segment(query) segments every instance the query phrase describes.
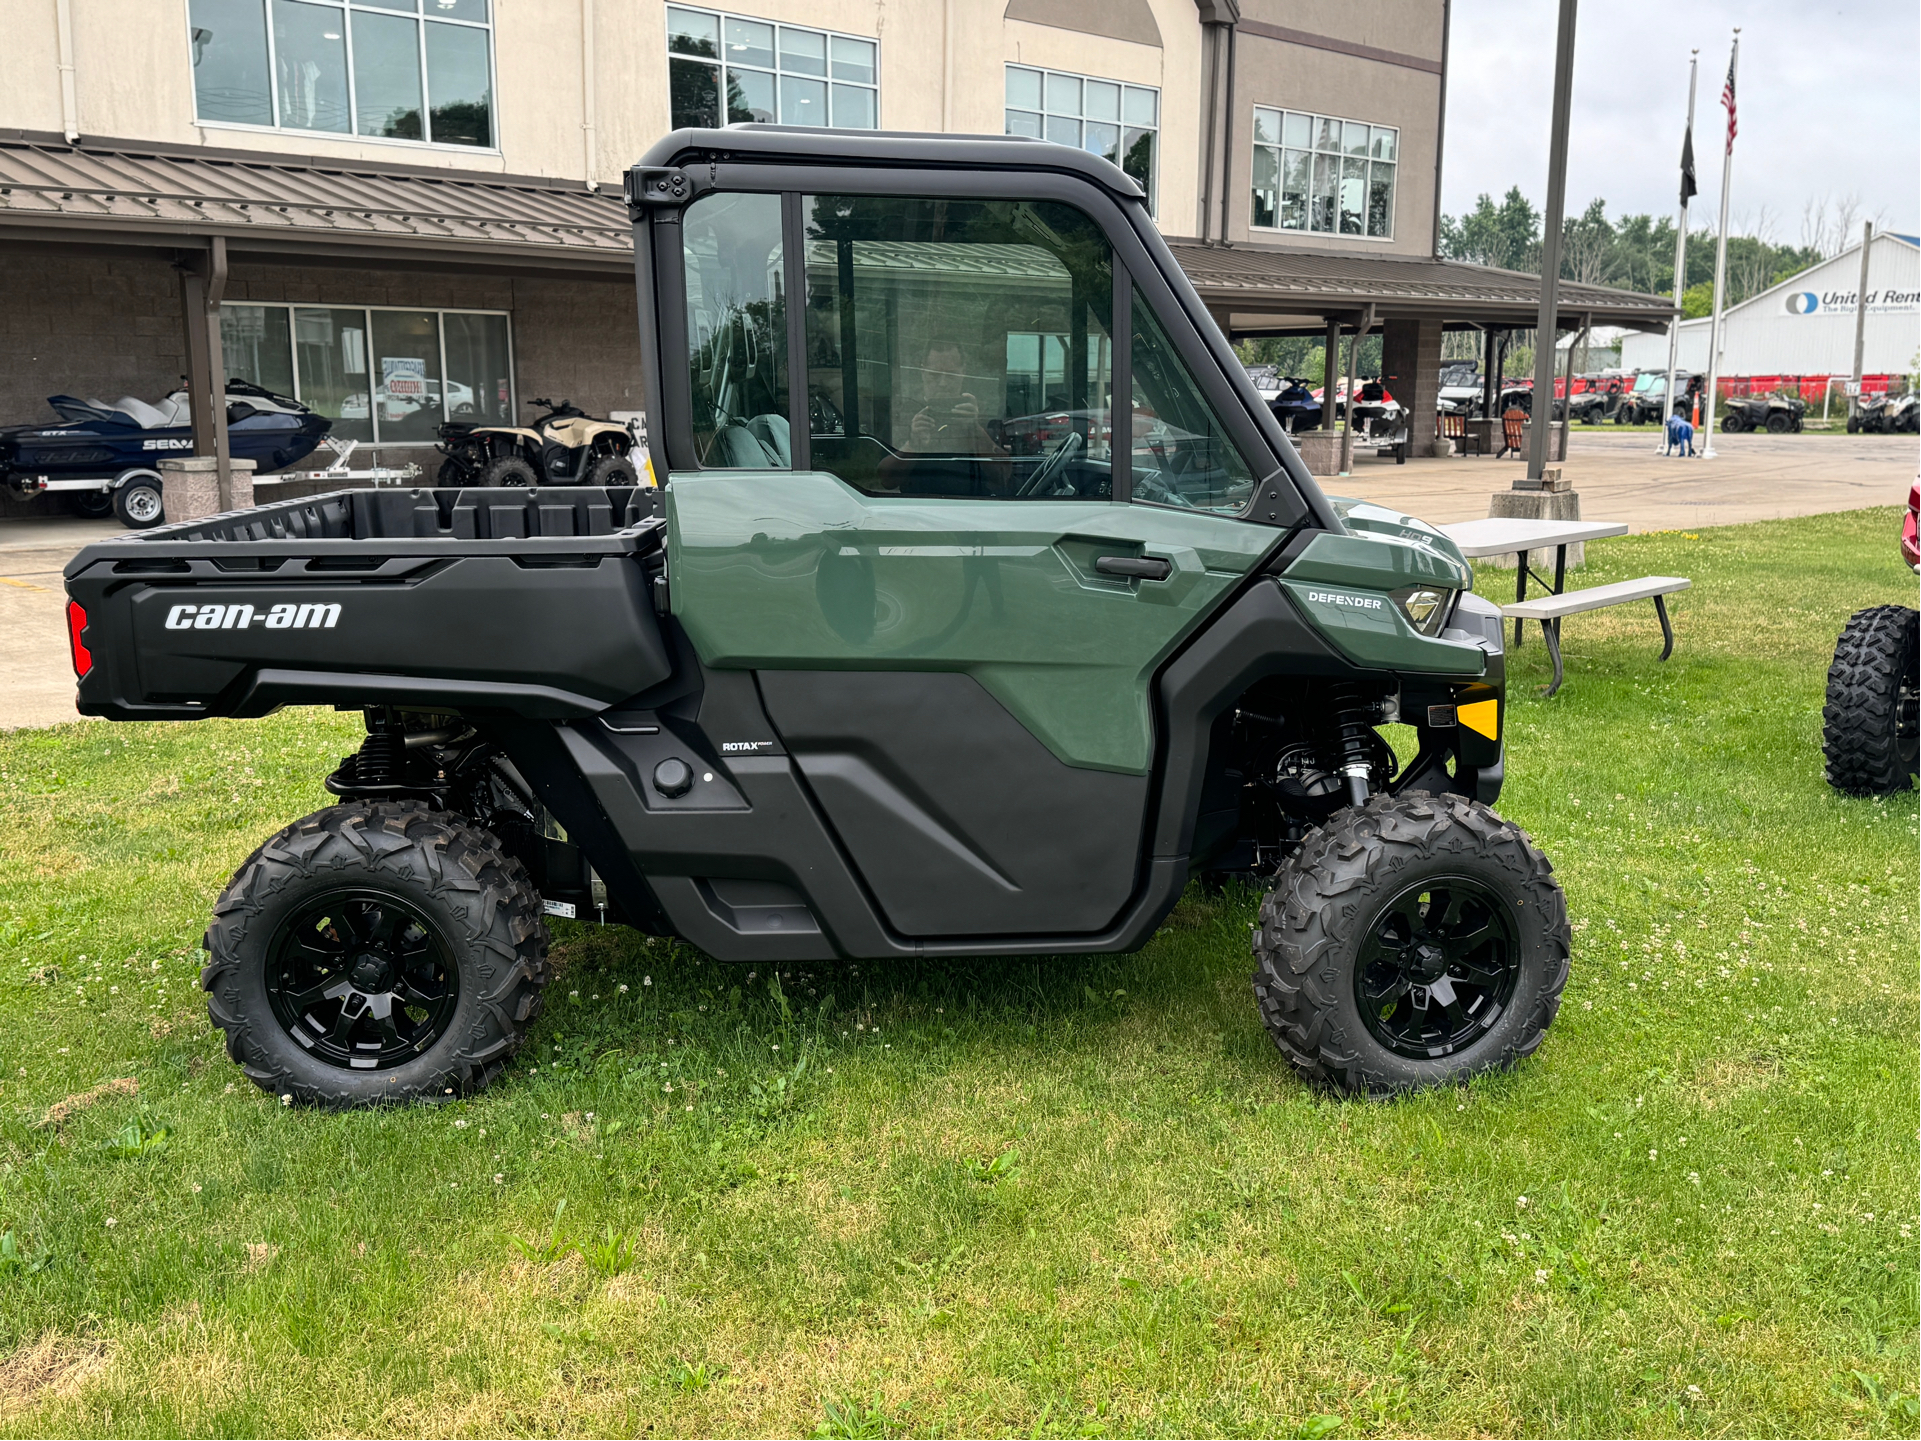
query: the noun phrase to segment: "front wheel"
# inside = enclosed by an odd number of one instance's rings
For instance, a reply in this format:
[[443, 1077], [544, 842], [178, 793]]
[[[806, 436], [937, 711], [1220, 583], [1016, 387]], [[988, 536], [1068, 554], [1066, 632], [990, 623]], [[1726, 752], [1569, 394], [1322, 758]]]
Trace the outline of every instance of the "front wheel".
[[1795, 427], [1793, 418], [1789, 415], [1784, 413], [1770, 414], [1766, 422], [1766, 430], [1773, 434], [1783, 434], [1790, 433]]
[[540, 900], [521, 864], [505, 855], [495, 837], [461, 819], [414, 802], [339, 805], [310, 815], [271, 838], [238, 870], [217, 902], [204, 943], [211, 956], [201, 975], [213, 1024], [226, 1032], [228, 1053], [255, 1084], [275, 1095], [335, 1108], [438, 1099], [479, 1091], [505, 1067], [537, 1013], [548, 974]]
[[632, 461], [625, 456], [613, 455], [599, 458], [592, 462], [583, 479], [585, 485], [595, 487], [620, 487], [635, 486], [639, 483], [637, 471]]
[[533, 466], [516, 455], [504, 455], [487, 460], [479, 469], [475, 483], [481, 487], [534, 486], [539, 483], [539, 477]]
[[1729, 414], [1723, 418], [1720, 427], [1723, 432], [1731, 434], [1740, 433], [1747, 428], [1745, 423], [1741, 417], [1735, 414]]
[[1569, 970], [1570, 934], [1563, 895], [1547, 859], [1522, 830], [1464, 797], [1413, 792], [1372, 798], [1363, 808], [1343, 810], [1309, 837], [1280, 871], [1262, 906], [1256, 937], [1254, 987], [1258, 1008], [1277, 1047], [1306, 1080], [1336, 1091], [1378, 1097], [1457, 1082], [1484, 1071], [1507, 1068], [1537, 1049], [1556, 1013]]

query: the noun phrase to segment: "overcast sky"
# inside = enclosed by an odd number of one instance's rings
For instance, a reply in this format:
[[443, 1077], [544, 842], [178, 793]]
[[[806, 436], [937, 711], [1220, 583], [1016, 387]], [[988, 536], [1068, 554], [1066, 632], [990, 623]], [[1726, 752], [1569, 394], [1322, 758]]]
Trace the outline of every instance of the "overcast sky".
[[[1854, 192], [1866, 218], [1911, 235], [1921, 228], [1921, 90], [1917, 85], [1921, 8], [1911, 1], [1706, 0], [1621, 6], [1590, 0], [1579, 8], [1566, 204], [1576, 214], [1597, 196], [1607, 199], [1610, 218], [1639, 211], [1673, 215], [1678, 198], [1679, 155], [1686, 118], [1689, 49], [1701, 48], [1694, 134], [1699, 193], [1690, 205], [1690, 225], [1712, 224], [1718, 211], [1726, 114], [1719, 103], [1734, 25], [1742, 25], [1730, 232], [1751, 231], [1763, 205], [1771, 213], [1776, 243], [1800, 244], [1804, 203]], [[1514, 183], [1539, 207], [1545, 200], [1557, 5], [1550, 0], [1453, 0], [1443, 180], [1443, 209], [1458, 216], [1484, 191], [1498, 198]]]

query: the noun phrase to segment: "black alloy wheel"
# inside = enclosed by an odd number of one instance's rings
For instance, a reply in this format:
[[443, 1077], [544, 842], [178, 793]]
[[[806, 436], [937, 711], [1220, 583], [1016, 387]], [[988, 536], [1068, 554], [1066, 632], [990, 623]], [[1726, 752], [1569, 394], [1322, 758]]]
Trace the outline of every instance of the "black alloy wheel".
[[1394, 1054], [1415, 1059], [1439, 1058], [1470, 1045], [1486, 1033], [1512, 1000], [1519, 975], [1518, 941], [1508, 903], [1471, 877], [1427, 877], [1397, 894], [1377, 913], [1356, 959], [1355, 986], [1358, 1009], [1369, 1031]]
[[413, 1060], [431, 1048], [451, 1024], [459, 1002], [459, 975], [446, 940], [420, 911], [390, 894], [354, 888], [311, 900], [281, 925], [271, 944], [266, 972], [266, 992], [276, 1020], [309, 1055], [331, 1066], [354, 1070], [385, 1070]]

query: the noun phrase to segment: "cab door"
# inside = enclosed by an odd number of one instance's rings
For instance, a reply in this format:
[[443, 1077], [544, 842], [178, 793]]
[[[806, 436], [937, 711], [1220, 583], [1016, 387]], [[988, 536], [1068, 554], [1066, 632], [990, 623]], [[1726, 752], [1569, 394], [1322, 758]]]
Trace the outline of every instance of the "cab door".
[[677, 325], [686, 380], [684, 420], [667, 494], [672, 609], [707, 666], [754, 671], [766, 714], [892, 928], [910, 938], [1098, 932], [1116, 918], [1137, 886], [1156, 744], [1150, 692], [1154, 672], [1279, 539], [1276, 525], [1243, 518], [1273, 457], [1257, 473], [1206, 400], [1163, 323], [1088, 210], [1062, 200], [952, 194], [710, 194], [692, 202], [679, 220], [685, 312]]

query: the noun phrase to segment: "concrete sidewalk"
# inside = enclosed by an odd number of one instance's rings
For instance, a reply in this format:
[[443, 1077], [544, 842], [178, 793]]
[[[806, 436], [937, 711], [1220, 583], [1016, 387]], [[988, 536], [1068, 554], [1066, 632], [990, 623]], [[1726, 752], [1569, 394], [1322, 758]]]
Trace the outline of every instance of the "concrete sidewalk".
[[[1717, 437], [1720, 458], [1710, 461], [1660, 457], [1653, 434], [1612, 434], [1575, 428], [1565, 469], [1581, 494], [1584, 518], [1625, 521], [1636, 531], [1686, 529], [1902, 503], [1917, 472], [1918, 444], [1909, 436], [1748, 435]], [[61, 570], [81, 544], [120, 532], [115, 523], [61, 517], [0, 521], [0, 729], [51, 725], [76, 719]], [[1350, 476], [1322, 480], [1327, 492], [1369, 499], [1440, 524], [1486, 517], [1490, 495], [1526, 472], [1522, 463], [1476, 457], [1412, 460], [1401, 467], [1363, 453]]]
[[[1921, 455], [1915, 438], [1898, 435], [1843, 436], [1746, 434], [1716, 437], [1716, 460], [1660, 456], [1658, 436], [1648, 433], [1612, 434], [1574, 428], [1563, 470], [1580, 495], [1583, 519], [1627, 521], [1634, 532], [1697, 528], [1904, 503]], [[1358, 454], [1351, 476], [1322, 478], [1324, 491], [1378, 502], [1439, 525], [1486, 517], [1491, 492], [1506, 489], [1527, 470], [1521, 461], [1473, 457], [1428, 458], [1400, 464]]]
[[113, 521], [90, 521], [65, 517], [0, 521], [0, 729], [51, 725], [81, 719], [74, 705], [75, 684], [66, 629], [62, 569], [77, 549], [88, 541], [121, 532]]

